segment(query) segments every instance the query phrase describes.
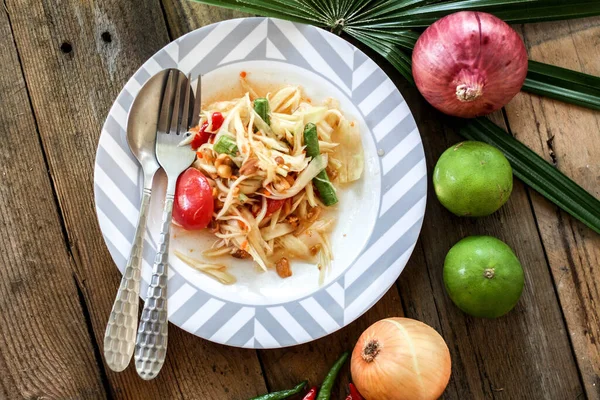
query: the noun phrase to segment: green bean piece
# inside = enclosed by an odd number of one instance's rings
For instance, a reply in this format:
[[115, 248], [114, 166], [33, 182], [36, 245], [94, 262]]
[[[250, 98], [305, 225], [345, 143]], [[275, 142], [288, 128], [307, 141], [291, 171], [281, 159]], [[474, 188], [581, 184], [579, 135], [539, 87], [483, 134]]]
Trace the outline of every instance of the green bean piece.
[[285, 399], [299, 393], [303, 390], [306, 385], [308, 381], [305, 380], [294, 387], [294, 388], [286, 390], [271, 393], [255, 397], [249, 400], [276, 400]]
[[254, 109], [256, 112], [263, 120], [267, 125], [270, 125], [270, 108], [268, 100], [265, 98], [258, 98], [254, 100]]
[[220, 154], [225, 153], [231, 156], [235, 156], [238, 151], [238, 148], [235, 140], [229, 136], [225, 135], [221, 135], [213, 147], [214, 151]]
[[343, 353], [341, 357], [337, 360], [328, 373], [324, 380], [322, 384], [319, 392], [317, 396], [316, 400], [329, 400], [331, 396], [331, 392], [336, 379], [342, 367], [346, 361], [349, 355], [349, 351]]
[[[336, 204], [338, 201], [336, 194], [335, 189], [330, 181], [326, 171], [323, 170], [312, 180], [319, 193], [319, 196], [324, 204], [324, 205], [329, 206]], [[306, 147], [306, 155], [313, 158], [320, 155], [320, 150], [318, 141], [318, 137], [316, 125], [313, 123], [309, 123], [305, 125], [304, 134], [304, 143]]]

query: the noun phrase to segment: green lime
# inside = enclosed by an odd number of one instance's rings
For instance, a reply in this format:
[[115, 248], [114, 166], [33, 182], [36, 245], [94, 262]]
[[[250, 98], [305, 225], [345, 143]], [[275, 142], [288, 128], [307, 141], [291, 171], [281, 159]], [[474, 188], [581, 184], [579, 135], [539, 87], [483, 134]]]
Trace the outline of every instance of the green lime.
[[453, 302], [467, 314], [478, 317], [494, 318], [504, 315], [514, 307], [520, 298], [524, 284], [524, 275], [520, 262], [510, 247], [500, 240], [489, 236], [470, 236], [461, 240], [452, 247], [445, 258], [444, 267], [444, 280], [447, 291]]
[[506, 157], [496, 148], [483, 142], [471, 141], [465, 141], [446, 150], [439, 159], [434, 169], [433, 178], [434, 189], [439, 200], [443, 206], [458, 216], [471, 216], [476, 217], [490, 215], [501, 207], [508, 199], [511, 193], [513, 185], [512, 169]]

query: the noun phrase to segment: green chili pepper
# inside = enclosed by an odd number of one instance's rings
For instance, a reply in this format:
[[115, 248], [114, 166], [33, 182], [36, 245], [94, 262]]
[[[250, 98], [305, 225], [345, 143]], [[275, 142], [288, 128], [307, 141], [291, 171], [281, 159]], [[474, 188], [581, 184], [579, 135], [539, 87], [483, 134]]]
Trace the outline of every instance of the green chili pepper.
[[342, 367], [349, 356], [349, 352], [345, 352], [336, 362], [328, 373], [324, 380], [322, 384], [316, 400], [329, 400], [331, 396], [331, 391], [333, 387], [335, 381]]
[[[319, 193], [319, 196], [326, 206], [330, 206], [337, 203], [338, 201], [334, 188], [330, 181], [326, 171], [323, 170], [312, 180]], [[306, 147], [306, 155], [313, 158], [320, 155], [320, 150], [318, 141], [318, 137], [316, 125], [313, 123], [309, 123], [305, 125], [304, 134], [304, 143]]]
[[221, 135], [213, 147], [214, 151], [220, 154], [225, 153], [231, 156], [235, 156], [238, 151], [238, 148], [234, 139], [229, 136], [225, 135]]
[[263, 120], [267, 125], [270, 125], [270, 108], [268, 100], [265, 98], [258, 98], [254, 100], [254, 109], [256, 112]]
[[276, 400], [285, 399], [299, 393], [303, 390], [306, 385], [308, 381], [305, 380], [297, 385], [292, 389], [275, 392], [255, 397], [249, 400]]

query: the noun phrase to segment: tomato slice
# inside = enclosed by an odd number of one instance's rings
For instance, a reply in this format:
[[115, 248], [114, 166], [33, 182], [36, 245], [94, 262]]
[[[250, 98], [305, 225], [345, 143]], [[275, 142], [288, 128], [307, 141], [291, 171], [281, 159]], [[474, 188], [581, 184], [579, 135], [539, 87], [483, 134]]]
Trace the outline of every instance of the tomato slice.
[[215, 132], [220, 129], [224, 121], [224, 118], [221, 112], [214, 112], [212, 115], [212, 132]]
[[211, 135], [211, 133], [206, 131], [208, 124], [204, 123], [197, 133], [195, 135], [191, 143], [190, 144], [193, 150], [195, 150], [199, 148], [202, 144], [207, 143]]
[[267, 209], [266, 216], [270, 216], [271, 215], [282, 208], [284, 204], [287, 199], [281, 200], [267, 199]]
[[214, 208], [214, 203], [212, 195], [212, 189], [207, 178], [198, 170], [194, 168], [189, 168], [181, 174], [178, 179], [175, 194], [173, 210], [173, 220], [187, 230], [198, 230], [206, 228], [211, 221]]

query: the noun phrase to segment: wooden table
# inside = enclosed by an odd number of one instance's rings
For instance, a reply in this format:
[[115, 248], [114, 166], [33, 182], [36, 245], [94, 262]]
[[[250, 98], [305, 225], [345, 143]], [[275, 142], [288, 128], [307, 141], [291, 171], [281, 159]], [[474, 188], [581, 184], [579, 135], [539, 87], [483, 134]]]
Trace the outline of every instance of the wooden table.
[[[290, 387], [304, 377], [317, 384], [342, 351], [351, 348], [364, 328], [383, 317], [406, 315], [434, 326], [448, 342], [453, 362], [453, 375], [444, 397], [451, 399], [491, 398], [506, 399], [600, 399], [600, 237], [515, 179], [514, 191], [507, 205], [491, 217], [476, 219], [455, 218], [440, 205], [431, 190], [422, 235], [409, 264], [395, 286], [365, 316], [335, 334], [309, 344], [286, 349], [262, 351], [244, 350], [213, 344], [171, 326], [168, 361], [157, 380], [142, 382], [131, 367], [121, 374], [108, 371], [100, 354], [105, 326], [120, 277], [103, 242], [95, 216], [93, 197], [93, 165], [100, 128], [119, 90], [139, 66], [166, 43], [200, 26], [240, 15], [179, 0], [63, 0], [5, 0], [0, 10], [0, 236], [1, 240], [0, 329], [0, 398], [87, 399], [104, 398], [135, 399], [244, 399], [266, 391]], [[600, 113], [521, 93], [502, 112], [494, 116], [495, 121], [599, 198], [600, 194]], [[520, 303], [508, 316], [495, 320], [468, 318], [453, 305], [444, 291], [441, 272], [445, 253], [458, 239], [471, 234], [491, 234], [509, 243], [525, 266], [526, 286]], [[575, 21], [519, 26], [531, 58], [600, 76], [600, 17]], [[382, 61], [413, 109], [423, 138], [429, 171], [443, 150], [459, 140], [449, 120], [435, 111]], [[350, 372], [345, 367], [333, 399], [345, 399]]]

